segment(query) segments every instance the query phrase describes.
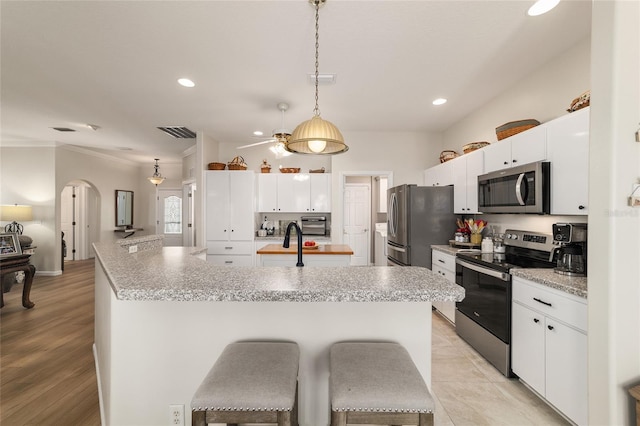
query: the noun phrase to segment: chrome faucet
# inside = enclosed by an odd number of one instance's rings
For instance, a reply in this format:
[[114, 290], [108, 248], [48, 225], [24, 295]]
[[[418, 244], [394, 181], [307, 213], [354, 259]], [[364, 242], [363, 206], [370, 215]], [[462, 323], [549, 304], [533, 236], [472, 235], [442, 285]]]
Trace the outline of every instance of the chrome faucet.
[[302, 261], [302, 233], [300, 228], [295, 221], [289, 223], [287, 227], [284, 239], [283, 246], [285, 248], [289, 248], [290, 244], [290, 236], [291, 228], [294, 226], [297, 234], [297, 262], [296, 267], [303, 267], [304, 265]]

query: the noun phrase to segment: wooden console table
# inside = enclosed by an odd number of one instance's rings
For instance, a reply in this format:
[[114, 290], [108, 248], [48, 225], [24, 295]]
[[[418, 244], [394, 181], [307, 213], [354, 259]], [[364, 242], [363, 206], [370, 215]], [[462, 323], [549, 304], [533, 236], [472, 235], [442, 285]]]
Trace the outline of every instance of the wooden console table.
[[[31, 253], [0, 259], [0, 278], [4, 277], [7, 274], [23, 271], [25, 275], [23, 286], [22, 304], [27, 310], [32, 308], [36, 305], [30, 301], [30, 293], [36, 269], [29, 261]], [[4, 306], [4, 299], [3, 295], [4, 289], [0, 289], [0, 308]]]

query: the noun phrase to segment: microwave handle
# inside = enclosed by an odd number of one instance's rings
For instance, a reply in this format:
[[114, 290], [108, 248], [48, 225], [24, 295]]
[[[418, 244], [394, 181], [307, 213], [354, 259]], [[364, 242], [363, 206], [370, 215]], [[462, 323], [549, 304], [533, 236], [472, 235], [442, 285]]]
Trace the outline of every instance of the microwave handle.
[[[516, 184], [515, 190], [516, 194], [516, 197], [520, 205], [523, 206], [525, 205], [525, 201], [528, 197], [528, 192], [527, 183], [525, 179], [526, 175], [525, 173], [521, 173], [518, 178]], [[524, 182], [525, 194], [523, 198], [522, 193], [523, 180]]]

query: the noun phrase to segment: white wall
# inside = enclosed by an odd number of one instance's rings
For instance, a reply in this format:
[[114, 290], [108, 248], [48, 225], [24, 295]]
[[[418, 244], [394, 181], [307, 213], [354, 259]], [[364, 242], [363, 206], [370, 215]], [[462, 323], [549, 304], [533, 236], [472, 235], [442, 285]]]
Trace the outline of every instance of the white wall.
[[589, 341], [589, 425], [635, 425], [633, 406], [633, 400], [628, 393], [628, 388], [640, 383], [640, 209], [628, 207], [626, 203], [632, 184], [640, 179], [640, 143], [635, 142], [634, 133], [638, 130], [640, 115], [640, 1], [594, 1], [593, 6], [592, 34], [593, 40], [591, 69], [592, 75], [592, 95], [590, 141], [589, 242]]
[[[61, 251], [57, 251], [57, 257], [54, 257], [56, 228], [55, 199], [55, 182], [52, 178], [55, 174], [55, 147], [22, 148], [4, 147], [0, 151], [0, 204], [23, 204], [33, 206], [33, 221], [21, 223], [24, 227], [23, 234], [31, 237], [37, 249], [31, 260], [38, 273], [60, 271]], [[2, 222], [3, 227], [9, 222]]]
[[462, 147], [467, 143], [479, 141], [497, 142], [495, 128], [508, 122], [523, 119], [535, 119], [543, 123], [565, 114], [572, 100], [591, 87], [590, 78], [590, 40], [586, 39], [561, 55], [530, 74], [510, 89], [498, 95], [491, 101], [444, 132], [443, 137], [443, 149], [452, 149], [462, 154]]

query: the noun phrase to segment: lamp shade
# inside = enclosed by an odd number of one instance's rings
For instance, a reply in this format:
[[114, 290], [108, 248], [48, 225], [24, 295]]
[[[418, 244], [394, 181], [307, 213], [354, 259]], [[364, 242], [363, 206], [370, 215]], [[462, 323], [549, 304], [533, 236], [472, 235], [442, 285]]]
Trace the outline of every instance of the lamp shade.
[[296, 127], [289, 140], [285, 144], [285, 149], [291, 152], [303, 154], [334, 154], [346, 152], [348, 148], [341, 133], [337, 127], [330, 122], [322, 119], [319, 115], [316, 115], [309, 120], [303, 122]]
[[32, 210], [32, 206], [24, 205], [19, 205], [4, 205], [0, 206], [0, 220], [5, 221], [13, 221], [17, 222], [30, 221], [33, 219]]

